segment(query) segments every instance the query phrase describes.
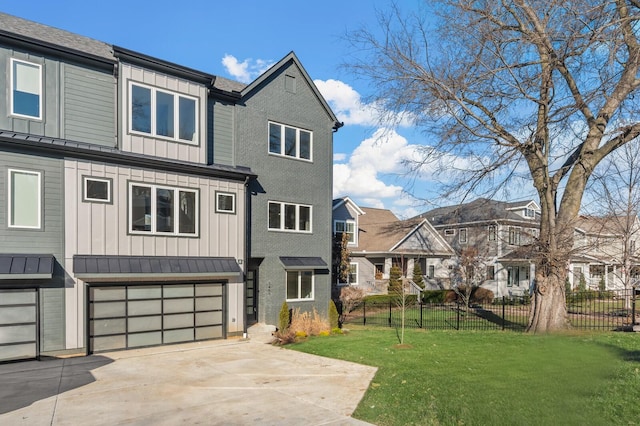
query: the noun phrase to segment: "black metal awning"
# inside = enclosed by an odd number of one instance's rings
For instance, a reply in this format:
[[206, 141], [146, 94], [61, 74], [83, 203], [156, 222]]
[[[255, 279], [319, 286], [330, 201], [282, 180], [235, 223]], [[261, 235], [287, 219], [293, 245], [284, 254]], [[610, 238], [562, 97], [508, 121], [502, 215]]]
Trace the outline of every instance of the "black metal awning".
[[308, 270], [323, 269], [327, 269], [328, 265], [322, 258], [318, 257], [280, 257], [281, 262], [286, 269]]
[[74, 255], [73, 260], [73, 271], [76, 277], [85, 281], [117, 281], [132, 280], [137, 281], [158, 280], [162, 281], [188, 279], [210, 279], [239, 277], [241, 270], [235, 258], [223, 257], [195, 257], [173, 256], [127, 256], [93, 255]]
[[55, 260], [54, 256], [50, 254], [0, 254], [0, 280], [45, 279], [52, 279]]

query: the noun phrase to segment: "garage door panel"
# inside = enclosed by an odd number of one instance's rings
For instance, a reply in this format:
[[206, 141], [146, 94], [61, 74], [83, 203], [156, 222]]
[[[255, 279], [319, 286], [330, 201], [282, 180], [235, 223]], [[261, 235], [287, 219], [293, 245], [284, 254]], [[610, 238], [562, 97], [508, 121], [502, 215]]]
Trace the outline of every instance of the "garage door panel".
[[35, 309], [26, 309], [21, 306], [10, 306], [4, 307], [0, 310], [0, 325], [5, 325], [19, 323], [36, 323], [36, 314]]
[[223, 308], [222, 297], [202, 297], [197, 299], [196, 300], [196, 311], [203, 311], [220, 310]]
[[36, 352], [36, 348], [34, 343], [27, 343], [23, 344], [19, 344], [8, 346], [4, 346], [0, 347], [0, 360], [5, 361], [17, 360], [21, 359], [34, 358], [37, 356]]
[[194, 289], [193, 285], [174, 285], [170, 286], [165, 286], [163, 296], [166, 298], [171, 298], [190, 297], [190, 298], [194, 296]]
[[157, 330], [161, 330], [162, 326], [162, 318], [159, 314], [158, 316], [151, 316], [131, 318], [128, 319], [128, 328], [129, 332], [152, 331]]
[[130, 347], [153, 346], [162, 345], [162, 332], [158, 331], [153, 332], [141, 333], [128, 334], [128, 346]]
[[164, 335], [164, 343], [176, 343], [192, 341], [195, 339], [194, 334], [194, 328], [189, 329], [171, 330], [165, 330]]
[[152, 315], [157, 314], [161, 312], [161, 300], [156, 300], [130, 301], [128, 303], [128, 316]]
[[92, 318], [105, 318], [122, 317], [126, 315], [126, 306], [125, 302], [101, 302], [92, 304], [90, 310], [90, 314]]
[[138, 299], [160, 299], [162, 296], [162, 286], [133, 286], [128, 288], [127, 296], [129, 300]]
[[117, 335], [115, 336], [94, 337], [90, 339], [92, 351], [104, 351], [120, 349], [126, 346], [126, 335]]
[[98, 287], [90, 287], [90, 294], [91, 300], [99, 302], [99, 301], [126, 300], [126, 291], [125, 287], [120, 286], [118, 287], [106, 287], [102, 288]]
[[164, 306], [164, 313], [174, 313], [193, 312], [194, 308], [194, 301], [192, 297], [188, 299], [165, 299], [163, 304]]
[[36, 335], [36, 324], [28, 324], [26, 325], [18, 325], [4, 326], [0, 327], [0, 344], [5, 344], [17, 342], [23, 342], [32, 340], [32, 336]]
[[222, 324], [222, 316], [223, 318], [222, 312], [207, 312], [203, 313], [196, 313], [196, 326], [201, 326], [218, 324]]
[[[95, 287], [90, 292], [90, 348], [91, 352], [184, 342], [224, 337], [223, 314], [223, 287], [222, 283], [192, 284], [153, 284], [147, 285], [142, 284]], [[95, 295], [99, 300], [92, 299]]]
[[0, 307], [3, 306], [25, 304], [36, 304], [36, 294], [35, 290], [5, 290], [0, 292]]
[[223, 327], [219, 325], [220, 326], [202, 327], [196, 328], [196, 339], [198, 340], [215, 339], [223, 337]]
[[119, 334], [126, 333], [126, 322], [124, 318], [116, 318], [114, 319], [98, 319], [91, 321], [90, 326], [91, 327], [90, 334], [97, 336]]

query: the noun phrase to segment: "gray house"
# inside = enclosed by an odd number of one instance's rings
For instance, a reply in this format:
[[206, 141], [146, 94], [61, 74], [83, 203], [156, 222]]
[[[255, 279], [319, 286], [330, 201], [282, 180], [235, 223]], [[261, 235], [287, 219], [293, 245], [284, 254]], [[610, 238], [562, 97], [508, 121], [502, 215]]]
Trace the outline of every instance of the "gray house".
[[[328, 261], [331, 175], [331, 132], [337, 121], [292, 53], [250, 86], [244, 85], [132, 51], [5, 14], [0, 14], [0, 65], [6, 72], [0, 84], [7, 96], [0, 106], [0, 349], [0, 361], [37, 357], [42, 354], [86, 353], [219, 338], [246, 333], [248, 317], [271, 322], [285, 297], [304, 307], [326, 308], [322, 271]], [[324, 185], [320, 195], [309, 195], [291, 182]], [[277, 125], [281, 126], [283, 151], [275, 152]], [[276, 205], [281, 207], [281, 228], [273, 220]], [[274, 273], [274, 262], [278, 262], [282, 271]], [[265, 286], [257, 293], [258, 277]], [[253, 166], [266, 176], [256, 177]]]
[[331, 291], [330, 269], [332, 236], [331, 223], [333, 132], [342, 127], [296, 56], [292, 51], [252, 83], [241, 90], [241, 99], [237, 107], [238, 133], [235, 157], [259, 176], [249, 183], [249, 258], [247, 286], [247, 311], [250, 322], [277, 324], [279, 311], [285, 300], [289, 307], [310, 310], [314, 307], [322, 314], [327, 312]]

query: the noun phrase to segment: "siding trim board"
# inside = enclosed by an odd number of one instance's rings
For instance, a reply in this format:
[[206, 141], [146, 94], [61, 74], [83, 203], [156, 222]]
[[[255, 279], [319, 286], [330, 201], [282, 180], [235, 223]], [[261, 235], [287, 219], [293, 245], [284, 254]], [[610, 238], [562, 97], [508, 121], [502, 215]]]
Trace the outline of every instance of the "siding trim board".
[[20, 148], [25, 148], [33, 152], [40, 152], [49, 154], [62, 155], [74, 158], [87, 160], [106, 161], [121, 165], [157, 169], [169, 172], [184, 173], [207, 177], [224, 178], [239, 181], [243, 181], [257, 176], [249, 168], [239, 166], [209, 165], [162, 158], [129, 152], [124, 152], [114, 148], [89, 144], [61, 139], [37, 136], [14, 132], [0, 131], [0, 142]]

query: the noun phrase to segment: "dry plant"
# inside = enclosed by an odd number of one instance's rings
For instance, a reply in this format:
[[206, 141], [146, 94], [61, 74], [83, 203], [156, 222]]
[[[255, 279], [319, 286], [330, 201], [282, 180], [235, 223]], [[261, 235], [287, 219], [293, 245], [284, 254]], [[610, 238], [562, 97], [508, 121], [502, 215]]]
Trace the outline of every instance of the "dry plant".
[[330, 325], [328, 319], [320, 316], [315, 307], [311, 313], [307, 311], [301, 312], [299, 308], [297, 308], [293, 311], [291, 323], [289, 327], [296, 337], [316, 336], [322, 333], [330, 333]]

